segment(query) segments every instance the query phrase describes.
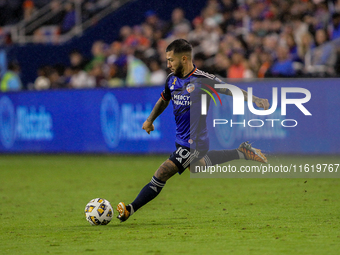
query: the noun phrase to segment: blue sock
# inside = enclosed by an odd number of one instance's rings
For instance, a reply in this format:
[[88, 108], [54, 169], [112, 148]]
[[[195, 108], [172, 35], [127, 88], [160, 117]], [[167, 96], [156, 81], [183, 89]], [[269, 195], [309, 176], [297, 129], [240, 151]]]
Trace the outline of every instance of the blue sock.
[[133, 202], [129, 205], [132, 207], [128, 209], [130, 209], [132, 213], [136, 212], [139, 208], [143, 206], [155, 198], [161, 191], [165, 184], [165, 182], [161, 181], [154, 176], [153, 176], [151, 180], [140, 192]]
[[232, 150], [218, 150], [220, 151], [214, 150], [208, 151], [208, 152], [204, 157], [205, 163], [206, 161], [206, 166], [212, 166], [218, 164], [225, 163], [225, 162], [237, 159], [244, 158], [243, 154], [236, 149]]

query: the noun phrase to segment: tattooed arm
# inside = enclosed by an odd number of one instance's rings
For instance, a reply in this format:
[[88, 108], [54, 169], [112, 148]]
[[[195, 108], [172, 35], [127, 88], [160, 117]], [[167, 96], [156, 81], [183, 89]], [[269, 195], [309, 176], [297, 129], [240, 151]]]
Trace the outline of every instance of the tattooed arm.
[[[267, 99], [263, 99], [255, 96], [253, 94], [252, 98], [252, 102], [256, 104], [257, 106], [265, 109], [266, 111], [269, 107], [269, 103]], [[227, 95], [232, 96], [232, 94], [230, 90], [225, 88], [222, 88], [218, 90], [219, 93]], [[242, 92], [244, 96], [244, 101], [248, 101], [248, 94], [246, 90], [240, 89]]]
[[169, 101], [165, 101], [162, 97], [160, 97], [146, 121], [143, 124], [142, 128], [149, 134], [150, 134], [150, 132], [154, 130], [154, 126], [153, 123], [156, 118], [164, 111], [169, 104], [170, 100]]

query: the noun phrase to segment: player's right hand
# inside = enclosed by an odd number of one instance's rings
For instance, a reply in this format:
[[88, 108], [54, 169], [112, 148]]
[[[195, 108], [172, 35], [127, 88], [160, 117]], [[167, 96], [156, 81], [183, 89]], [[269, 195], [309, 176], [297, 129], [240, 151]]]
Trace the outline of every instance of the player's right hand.
[[151, 131], [154, 131], [154, 126], [151, 121], [146, 120], [143, 124], [142, 129], [144, 129], [149, 135]]

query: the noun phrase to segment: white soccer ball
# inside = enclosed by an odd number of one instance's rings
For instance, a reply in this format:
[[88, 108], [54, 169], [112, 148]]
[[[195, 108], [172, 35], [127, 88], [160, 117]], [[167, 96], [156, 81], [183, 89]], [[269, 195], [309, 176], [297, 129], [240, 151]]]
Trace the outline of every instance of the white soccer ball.
[[106, 225], [110, 222], [113, 217], [113, 209], [111, 205], [107, 200], [100, 198], [95, 198], [97, 199], [93, 199], [86, 205], [85, 210], [85, 216], [87, 221], [92, 225]]

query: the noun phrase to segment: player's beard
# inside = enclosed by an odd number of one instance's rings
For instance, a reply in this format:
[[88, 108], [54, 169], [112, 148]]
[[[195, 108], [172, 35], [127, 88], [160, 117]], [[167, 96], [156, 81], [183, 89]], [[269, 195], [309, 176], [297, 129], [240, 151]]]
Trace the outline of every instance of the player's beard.
[[180, 78], [184, 77], [183, 76], [184, 68], [182, 63], [180, 62], [178, 66], [174, 71], [174, 75]]

